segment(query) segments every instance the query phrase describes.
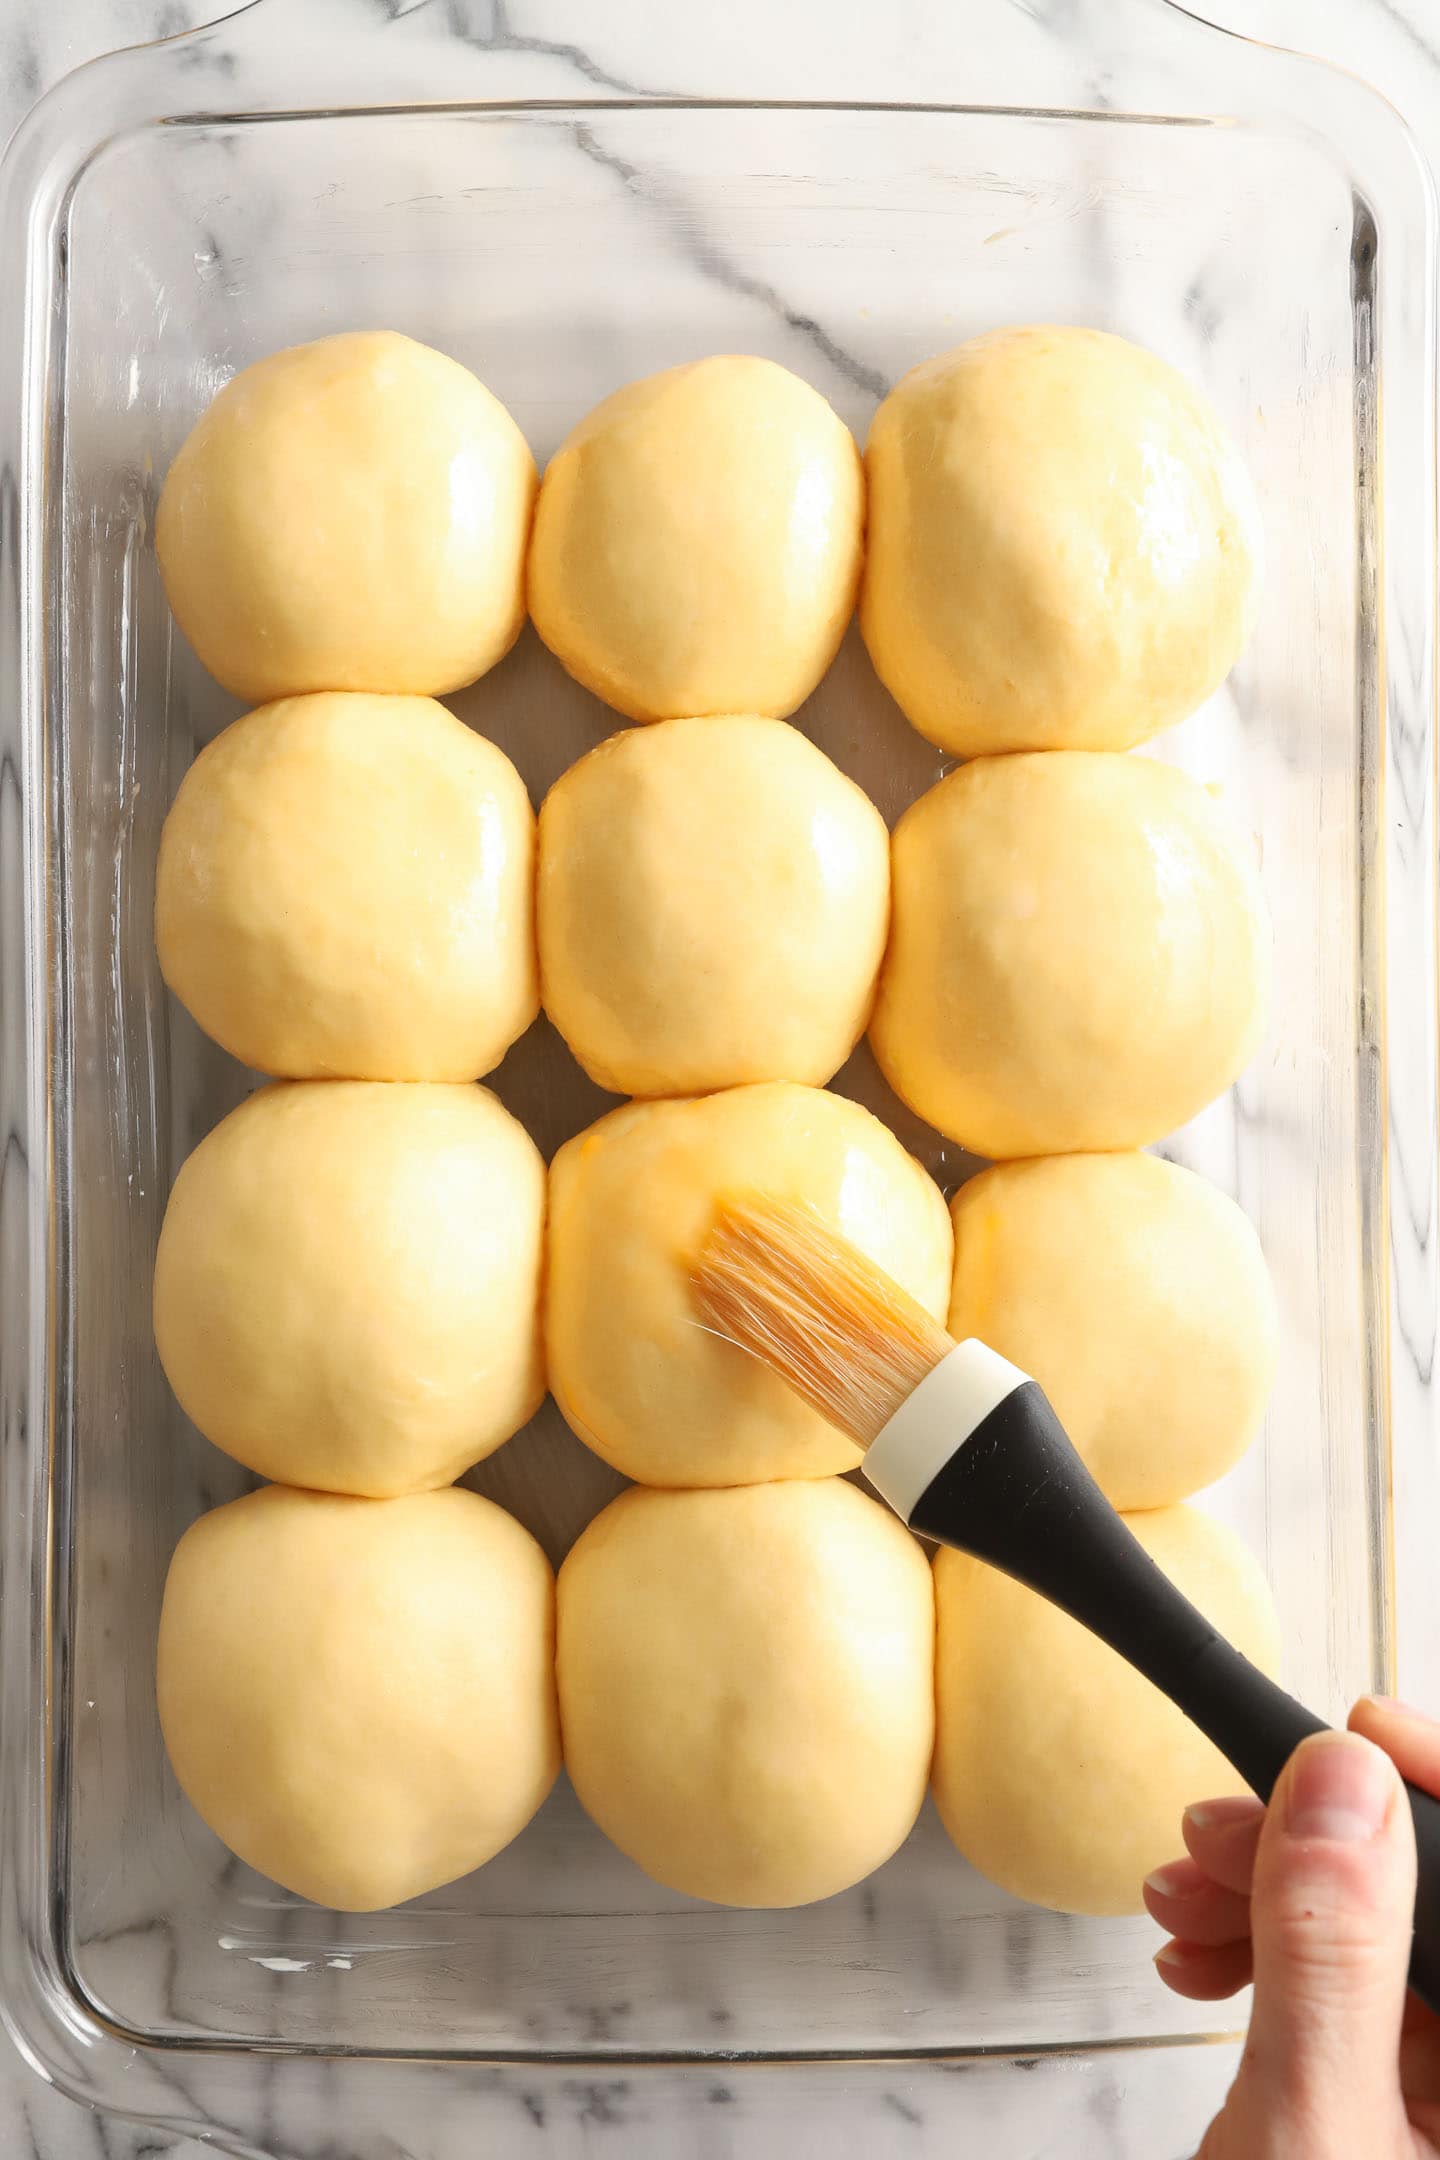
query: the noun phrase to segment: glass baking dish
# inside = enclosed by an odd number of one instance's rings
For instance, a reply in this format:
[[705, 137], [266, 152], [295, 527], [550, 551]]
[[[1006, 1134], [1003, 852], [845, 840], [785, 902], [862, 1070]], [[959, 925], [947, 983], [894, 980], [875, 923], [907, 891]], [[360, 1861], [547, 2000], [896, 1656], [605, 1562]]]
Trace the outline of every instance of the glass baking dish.
[[[962, 1866], [928, 1808], [907, 1847], [871, 1881], [820, 1906], [775, 1915], [715, 1910], [656, 1889], [590, 1828], [564, 1784], [521, 1840], [478, 1875], [391, 1914], [336, 1917], [251, 1876], [189, 1814], [165, 1768], [152, 1699], [153, 1639], [167, 1557], [184, 1525], [247, 1481], [183, 1423], [159, 1372], [148, 1327], [151, 1257], [169, 1183], [187, 1150], [252, 1084], [163, 996], [150, 940], [151, 879], [160, 820], [193, 750], [236, 713], [171, 630], [150, 545], [157, 488], [176, 446], [221, 381], [266, 350], [346, 326], [399, 326], [471, 363], [515, 413], [541, 461], [594, 400], [625, 379], [714, 349], [765, 352], [814, 381], [862, 436], [877, 399], [907, 365], [986, 326], [1028, 318], [1091, 322], [1140, 338], [1205, 383], [1247, 451], [1268, 516], [1268, 592], [1257, 636], [1228, 687], [1157, 750], [1235, 791], [1259, 835], [1280, 963], [1271, 1038], [1238, 1089], [1169, 1144], [1249, 1209], [1274, 1267], [1286, 1326], [1282, 1366], [1263, 1442], [1212, 1497], [1261, 1552], [1281, 1605], [1289, 1683], [1329, 1712], [1372, 1685], [1436, 1694], [1436, 1228], [1434, 200], [1396, 115], [1352, 79], [1218, 34], [1159, 0], [1118, 0], [1103, 53], [1028, 39], [1020, 0], [968, 10], [916, 77], [844, 38], [798, 67], [772, 54], [757, 103], [734, 29], [690, 23], [685, 94], [617, 81], [561, 40], [455, 33], [341, 4], [317, 41], [266, 0], [223, 25], [80, 71], [36, 110], [5, 165], [3, 875], [3, 1983], [7, 2020], [33, 2063], [78, 2096], [249, 2152], [270, 2151], [266, 2094], [340, 2061], [374, 2128], [416, 2133], [415, 2072], [496, 2077], [533, 2096], [547, 2075], [653, 2077], [739, 2060], [934, 2058], [1202, 2039], [1237, 2022], [1155, 1986], [1148, 1923], [1083, 1923], [1018, 1906]], [[454, 705], [513, 754], [535, 795], [614, 722], [526, 635], [512, 657]], [[855, 636], [798, 720], [894, 816], [941, 768], [879, 688]], [[472, 1480], [533, 1526], [555, 1558], [619, 1482], [571, 1438], [550, 1406]], [[605, 1106], [542, 1023], [510, 1055], [495, 1084], [548, 1151]], [[862, 1051], [836, 1083], [891, 1116], [948, 1189], [970, 1166], [892, 1102]]]

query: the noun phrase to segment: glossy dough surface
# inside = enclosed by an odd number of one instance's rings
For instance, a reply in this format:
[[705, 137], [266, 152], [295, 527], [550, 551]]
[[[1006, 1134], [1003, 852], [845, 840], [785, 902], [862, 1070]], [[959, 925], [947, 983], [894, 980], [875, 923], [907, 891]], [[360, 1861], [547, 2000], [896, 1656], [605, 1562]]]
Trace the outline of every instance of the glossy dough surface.
[[923, 1552], [895, 1517], [846, 1482], [826, 1479], [704, 1492], [629, 1491], [586, 1529], [561, 1568], [558, 1590], [558, 1672], [567, 1766], [582, 1804], [610, 1838], [657, 1881], [691, 1895], [737, 1906], [788, 1907], [832, 1895], [863, 1878], [891, 1855], [909, 1833], [924, 1796], [933, 1738], [933, 1599]]
[[951, 1202], [957, 1252], [948, 1327], [955, 1338], [977, 1337], [1039, 1381], [1075, 1445], [1112, 1504], [1122, 1509], [1159, 1507], [1183, 1499], [1232, 1468], [1260, 1426], [1274, 1373], [1278, 1326], [1273, 1288], [1255, 1230], [1233, 1200], [1188, 1171], [1149, 1154], [1117, 1153], [1049, 1158], [997, 1166], [968, 1181]]
[[[1177, 1853], [1183, 1807], [1201, 1799], [1245, 1789], [1239, 1776], [1177, 1708], [1087, 1630], [1028, 1589], [970, 1557], [942, 1549], [936, 1556], [938, 1718], [934, 1792], [945, 1827], [963, 1855], [1002, 1889], [1055, 1910], [1097, 1915], [1138, 1912], [1144, 1876]], [[1238, 1648], [1273, 1676], [1278, 1666], [1279, 1636], [1271, 1595], [1257, 1561], [1228, 1528], [1189, 1507], [1132, 1514], [1128, 1524], [1163, 1571]]]
[[1144, 1146], [1182, 1124], [1232, 1083], [1259, 1046], [1269, 987], [1269, 929], [1251, 843], [1209, 791], [1183, 774], [1146, 757], [1060, 752], [978, 760], [949, 774], [908, 809], [892, 837], [892, 931], [870, 1033], [890, 1085], [939, 1130], [979, 1154], [1001, 1158]]
[[787, 716], [811, 693], [833, 658], [854, 606], [861, 564], [864, 477], [855, 440], [820, 393], [787, 370], [758, 356], [717, 355], [664, 371], [623, 387], [596, 407], [570, 434], [546, 469], [537, 507], [529, 565], [529, 605], [538, 633], [575, 678], [632, 720], [737, 712]]
[[167, 595], [182, 630], [209, 671], [233, 694], [255, 703], [316, 689], [442, 694], [475, 680], [509, 650], [524, 620], [524, 557], [536, 487], [535, 462], [515, 422], [479, 380], [455, 360], [392, 331], [339, 334], [271, 355], [246, 368], [222, 389], [181, 447], [167, 476], [158, 512], [155, 541]]
[[157, 870], [156, 941], [165, 980], [203, 1028], [241, 1061], [261, 1071], [299, 1077], [466, 1080], [490, 1070], [535, 1017], [539, 997], [533, 933], [534, 817], [523, 782], [505, 755], [431, 699], [318, 693], [261, 707], [238, 720], [201, 751], [183, 780], [162, 832]]
[[772, 1078], [822, 1084], [841, 1066], [865, 1027], [889, 917], [889, 843], [884, 821], [865, 795], [798, 731], [782, 722], [749, 715], [675, 720], [617, 734], [583, 758], [551, 788], [540, 817], [537, 917], [545, 1009], [585, 1069], [600, 1085], [631, 1097], [692, 1093]]
[[818, 1090], [778, 1082], [694, 1099], [629, 1105], [611, 1113], [561, 1147], [552, 1165], [545, 1331], [552, 1392], [576, 1434], [624, 1474], [657, 1486], [733, 1485], [760, 1479], [813, 1477], [856, 1466], [859, 1451], [756, 1360], [700, 1327], [695, 1316], [688, 1278], [723, 1198], [757, 1191], [808, 1203], [942, 1319], [949, 1299], [950, 1220], [937, 1186], [880, 1121], [849, 1100]]
[[165, 1741], [177, 1779], [203, 1820], [248, 1864], [289, 1890], [336, 1910], [388, 1908], [483, 1865], [521, 1830], [547, 1795], [560, 1763], [553, 1675], [553, 1586], [547, 1559], [529, 1533], [492, 1502], [456, 1489], [381, 1503], [271, 1486], [202, 1517], [182, 1538], [170, 1566], [159, 1630], [158, 1700]]
[[537, 1408], [544, 1388], [538, 1317], [545, 1195], [545, 1164], [523, 1128], [481, 1087], [282, 1081], [258, 1091], [209, 1134], [183, 1165], [171, 1195], [156, 1255], [153, 1320], [162, 1364], [184, 1411], [210, 1440], [259, 1474], [291, 1484], [384, 1497], [446, 1484], [509, 1437]]
[[1042, 748], [1126, 749], [1184, 716], [1220, 685], [1252, 628], [1261, 540], [1255, 493], [1240, 457], [1208, 403], [1178, 371], [1125, 339], [1091, 329], [1031, 326], [993, 331], [910, 371], [877, 410], [867, 443], [869, 534], [860, 623], [877, 671], [915, 727], [957, 756]]

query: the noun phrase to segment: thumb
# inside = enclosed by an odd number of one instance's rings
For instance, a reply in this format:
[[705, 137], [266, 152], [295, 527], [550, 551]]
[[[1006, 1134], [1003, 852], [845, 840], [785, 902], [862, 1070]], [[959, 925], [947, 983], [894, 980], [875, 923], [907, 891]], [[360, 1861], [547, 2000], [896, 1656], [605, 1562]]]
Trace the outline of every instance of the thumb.
[[1250, 2033], [1235, 2096], [1243, 2112], [1255, 2108], [1256, 2154], [1305, 2154], [1309, 2160], [1399, 2150], [1405, 2127], [1398, 2077], [1398, 2050], [1413, 1918], [1416, 1862], [1409, 1810], [1398, 1774], [1384, 1752], [1355, 1735], [1335, 1731], [1307, 1738], [1286, 1767], [1268, 1809], [1257, 1852], [1251, 1907], [1255, 1994]]

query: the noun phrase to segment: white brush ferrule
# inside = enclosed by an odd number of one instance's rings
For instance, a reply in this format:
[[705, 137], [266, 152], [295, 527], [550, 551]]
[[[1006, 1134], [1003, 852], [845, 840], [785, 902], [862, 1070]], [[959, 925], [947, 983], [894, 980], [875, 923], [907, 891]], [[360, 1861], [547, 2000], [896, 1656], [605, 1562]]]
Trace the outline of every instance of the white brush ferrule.
[[961, 1341], [930, 1371], [882, 1429], [866, 1453], [863, 1467], [868, 1481], [907, 1523], [924, 1492], [941, 1470], [1010, 1394], [1027, 1383], [1029, 1376], [976, 1339]]

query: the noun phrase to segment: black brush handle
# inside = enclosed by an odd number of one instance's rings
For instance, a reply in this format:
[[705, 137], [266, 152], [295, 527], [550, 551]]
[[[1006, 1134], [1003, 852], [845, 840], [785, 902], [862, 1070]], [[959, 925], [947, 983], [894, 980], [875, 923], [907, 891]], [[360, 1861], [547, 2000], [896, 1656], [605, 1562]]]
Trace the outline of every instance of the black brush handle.
[[[1210, 1738], [1261, 1798], [1268, 1800], [1281, 1771], [1301, 1739], [1329, 1728], [1231, 1646], [1163, 1573], [1102, 1494], [1036, 1383], [1008, 1367], [1015, 1384], [998, 1398], [992, 1371], [1003, 1363], [978, 1344], [960, 1345], [906, 1407], [878, 1441], [867, 1458], [866, 1471], [917, 1532], [989, 1562], [1069, 1613], [1157, 1686]], [[1409, 1984], [1430, 2007], [1440, 2012], [1440, 1800], [1407, 1784], [1420, 1863]], [[992, 1382], [977, 1389], [965, 1353], [988, 1359]], [[961, 1433], [941, 1422], [939, 1413], [948, 1406], [961, 1412]], [[923, 1482], [926, 1444], [935, 1473]]]

